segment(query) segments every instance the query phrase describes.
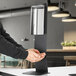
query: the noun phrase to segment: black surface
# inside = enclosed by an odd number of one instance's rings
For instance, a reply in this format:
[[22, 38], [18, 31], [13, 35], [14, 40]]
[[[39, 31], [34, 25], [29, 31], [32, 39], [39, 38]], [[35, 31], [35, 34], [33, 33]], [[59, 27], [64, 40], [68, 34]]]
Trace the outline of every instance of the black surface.
[[[46, 35], [37, 35], [39, 36], [35, 36], [35, 49], [37, 49], [41, 52], [46, 52]], [[48, 72], [47, 63], [46, 56], [42, 61], [38, 62], [35, 63], [36, 71], [36, 72], [43, 73], [47, 73]]]
[[[44, 9], [44, 35], [35, 35], [35, 41], [34, 48], [39, 50], [41, 52], [46, 52], [46, 47], [47, 45], [46, 41], [47, 43], [47, 4], [44, 4], [45, 8]], [[48, 72], [47, 61], [46, 56], [44, 59], [39, 62], [36, 62], [35, 64], [36, 72], [39, 73], [43, 73], [43, 74]], [[32, 27], [33, 27], [33, 26], [32, 25]]]
[[76, 74], [69, 74], [69, 76], [76, 76]]
[[39, 73], [35, 71], [29, 71], [22, 74], [29, 75], [46, 75], [51, 73]]
[[[41, 52], [45, 52], [46, 54], [47, 42], [47, 4], [44, 4], [45, 8], [44, 21], [44, 35], [35, 35], [35, 49], [37, 49]], [[35, 63], [36, 71], [36, 72], [40, 73], [44, 73], [42, 74], [47, 73], [48, 73], [48, 69], [46, 56], [44, 59], [39, 62], [37, 62]]]
[[13, 75], [2, 72], [0, 72], [0, 75], [3, 76], [15, 76], [17, 75]]

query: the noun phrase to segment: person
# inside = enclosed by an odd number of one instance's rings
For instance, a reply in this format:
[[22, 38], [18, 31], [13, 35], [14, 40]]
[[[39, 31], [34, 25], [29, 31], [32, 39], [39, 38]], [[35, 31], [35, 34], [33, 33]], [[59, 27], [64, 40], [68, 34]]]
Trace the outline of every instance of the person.
[[36, 49], [27, 49], [27, 51], [24, 47], [23, 49], [23, 46], [19, 44], [7, 33], [6, 32], [3, 27], [1, 22], [0, 24], [0, 53], [10, 56], [17, 59], [25, 59], [31, 62], [36, 62], [40, 61], [44, 58], [46, 54], [45, 53], [41, 53]]

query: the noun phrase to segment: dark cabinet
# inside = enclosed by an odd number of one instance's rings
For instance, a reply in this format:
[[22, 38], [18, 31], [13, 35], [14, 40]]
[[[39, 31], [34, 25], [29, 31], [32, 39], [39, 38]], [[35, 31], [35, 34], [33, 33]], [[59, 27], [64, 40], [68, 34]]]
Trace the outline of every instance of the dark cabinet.
[[[47, 52], [47, 62], [49, 67], [53, 67], [64, 66], [66, 65], [66, 61], [64, 60], [64, 56], [76, 56], [76, 52]], [[76, 61], [71, 61], [72, 64], [76, 64]]]

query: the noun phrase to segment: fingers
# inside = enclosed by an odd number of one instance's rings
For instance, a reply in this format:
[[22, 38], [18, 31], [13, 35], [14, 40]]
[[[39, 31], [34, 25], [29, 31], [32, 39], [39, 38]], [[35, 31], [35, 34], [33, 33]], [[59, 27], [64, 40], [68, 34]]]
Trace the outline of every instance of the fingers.
[[41, 56], [41, 55], [37, 53], [33, 53], [36, 58], [40, 58]]
[[40, 55], [40, 59], [39, 57], [35, 57], [32, 62], [38, 62], [42, 60], [42, 58], [43, 60], [46, 54], [45, 53], [41, 53]]
[[42, 57], [46, 55], [46, 53], [41, 53], [41, 55]]
[[40, 53], [37, 49], [33, 49], [34, 52], [39, 53]]
[[43, 53], [34, 53], [34, 55], [36, 58], [40, 58], [45, 56], [47, 54]]
[[34, 58], [36, 59], [31, 62], [38, 62], [42, 60], [42, 58], [43, 60], [45, 56], [44, 56], [40, 58]]
[[40, 57], [37, 61], [41, 61], [43, 58], [44, 60], [44, 58], [46, 54], [44, 53], [39, 54], [41, 55], [41, 59]]
[[28, 49], [29, 51], [33, 51], [37, 53], [41, 53], [36, 49]]
[[44, 58], [46, 54], [45, 53], [41, 53], [36, 49], [29, 49], [25, 51], [28, 51], [28, 55], [26, 59], [27, 60], [31, 62], [36, 62], [40, 61]]

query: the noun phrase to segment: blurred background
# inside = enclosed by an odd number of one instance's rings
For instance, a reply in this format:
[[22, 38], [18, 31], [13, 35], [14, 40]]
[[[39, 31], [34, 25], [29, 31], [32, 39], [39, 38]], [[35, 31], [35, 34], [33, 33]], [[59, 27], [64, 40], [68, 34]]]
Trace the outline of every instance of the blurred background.
[[[0, 0], [0, 21], [5, 29], [7, 33], [9, 33], [11, 37], [25, 48], [25, 49], [34, 48], [34, 36], [32, 35], [30, 35], [30, 7], [33, 5], [35, 5], [47, 3], [49, 2], [46, 0]], [[68, 22], [66, 23], [61, 21], [61, 18], [53, 18], [52, 16], [52, 12], [48, 11], [47, 20], [47, 58], [48, 66], [52, 67], [59, 66], [65, 66], [66, 64], [66, 59], [65, 61], [64, 56], [76, 56], [76, 50], [75, 52], [76, 48], [74, 51], [72, 49], [67, 51], [68, 50], [63, 50], [63, 45], [62, 47], [61, 42], [70, 41], [76, 41], [76, 22]], [[5, 67], [8, 68], [12, 67], [13, 68], [30, 68], [34, 67], [34, 64], [31, 63], [25, 60], [15, 59], [11, 57], [1, 54], [0, 55], [0, 67], [5, 68]], [[71, 14], [72, 16], [76, 16], [76, 13], [75, 0], [64, 0], [65, 4], [66, 4], [64, 10], [68, 10]], [[57, 3], [60, 1], [58, 0], [49, 0], [53, 3]], [[72, 61], [71, 63], [76, 63], [76, 61]]]

